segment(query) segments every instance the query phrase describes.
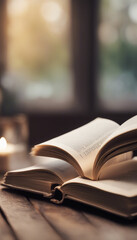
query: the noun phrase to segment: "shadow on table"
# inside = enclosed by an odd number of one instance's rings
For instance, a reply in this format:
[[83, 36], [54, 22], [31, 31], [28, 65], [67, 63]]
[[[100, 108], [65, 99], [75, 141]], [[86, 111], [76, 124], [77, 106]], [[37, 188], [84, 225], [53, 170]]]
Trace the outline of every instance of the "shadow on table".
[[[73, 210], [78, 212], [87, 213], [93, 216], [95, 216], [103, 219], [104, 218], [111, 221], [115, 222], [122, 225], [128, 226], [133, 225], [131, 226], [137, 225], [137, 217], [133, 219], [127, 219], [113, 214], [102, 210], [95, 207], [89, 206], [85, 204], [74, 201], [73, 200], [65, 199], [63, 203], [62, 204], [63, 207], [71, 208]], [[27, 192], [19, 190], [12, 189], [2, 188], [2, 191], [7, 191], [5, 192], [11, 193], [15, 195], [20, 195], [18, 196], [26, 197], [29, 201], [32, 199], [38, 200], [40, 204], [40, 202], [47, 202], [51, 204], [55, 204], [50, 202], [50, 199], [45, 198], [43, 195]]]

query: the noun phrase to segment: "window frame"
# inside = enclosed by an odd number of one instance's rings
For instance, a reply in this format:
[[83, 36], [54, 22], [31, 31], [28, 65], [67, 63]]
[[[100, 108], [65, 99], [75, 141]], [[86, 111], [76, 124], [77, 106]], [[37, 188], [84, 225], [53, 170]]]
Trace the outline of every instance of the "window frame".
[[[97, 77], [98, 55], [97, 27], [98, 22], [99, 4], [100, 0], [71, 0], [71, 22], [72, 28], [71, 32], [72, 36], [71, 38], [72, 46], [72, 67], [74, 74], [74, 81], [75, 87], [74, 91], [77, 97], [76, 104], [76, 108], [69, 109], [69, 111], [46, 112], [39, 112], [27, 113], [29, 126], [29, 131], [30, 135], [29, 140], [29, 145], [31, 146], [37, 143], [44, 141], [62, 134], [90, 121], [99, 116], [108, 118], [113, 119], [119, 123], [121, 123], [133, 115], [135, 115], [135, 112], [130, 113], [126, 112], [113, 112], [105, 110], [98, 105], [97, 100]], [[6, 69], [6, 53], [7, 49], [6, 36], [6, 26], [7, 22], [6, 11], [6, 6], [7, 0], [1, 0], [0, 3], [0, 30], [1, 34], [0, 39], [0, 51], [2, 54], [0, 58], [0, 81], [3, 74]]]
[[6, 12], [6, 8], [7, 0], [1, 0], [0, 3], [0, 84], [1, 82], [1, 78], [6, 68], [6, 56], [7, 48], [7, 44], [6, 37], [7, 39], [6, 33], [7, 19]]

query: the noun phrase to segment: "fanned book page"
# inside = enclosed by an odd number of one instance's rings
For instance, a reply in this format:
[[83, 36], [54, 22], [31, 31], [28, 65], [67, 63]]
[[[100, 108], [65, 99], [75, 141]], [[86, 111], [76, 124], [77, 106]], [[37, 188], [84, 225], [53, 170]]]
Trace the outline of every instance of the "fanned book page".
[[137, 116], [135, 116], [125, 122], [105, 140], [100, 147], [98, 154], [94, 163], [93, 170], [94, 168], [93, 178], [98, 178], [102, 167], [104, 164], [106, 162], [113, 157], [125, 152], [132, 151], [137, 149]]
[[126, 160], [132, 156], [125, 153], [137, 149], [137, 116], [133, 117], [120, 126], [113, 121], [106, 119], [98, 118], [83, 126], [79, 128], [46, 142], [40, 144], [35, 146], [32, 150], [32, 154], [37, 155], [52, 157], [56, 157], [64, 160], [68, 162], [74, 166], [77, 170], [80, 176], [88, 178], [94, 180], [98, 180], [102, 168], [105, 163], [116, 156], [120, 155], [120, 157], [116, 158], [116, 163], [118, 158], [120, 162], [121, 161]]
[[52, 157], [56, 157], [67, 161], [74, 166], [77, 170], [80, 176], [85, 176], [91, 178], [92, 178], [93, 165], [94, 165], [95, 158], [101, 145], [107, 137], [111, 135], [119, 126], [118, 124], [113, 121], [106, 119], [100, 118], [98, 118], [79, 128], [51, 140], [35, 146], [32, 150], [32, 154], [36, 155]]

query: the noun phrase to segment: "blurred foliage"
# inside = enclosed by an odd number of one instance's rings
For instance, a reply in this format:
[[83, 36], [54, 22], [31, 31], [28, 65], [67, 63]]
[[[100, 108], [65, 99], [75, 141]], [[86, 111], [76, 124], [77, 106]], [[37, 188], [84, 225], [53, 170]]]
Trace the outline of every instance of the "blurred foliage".
[[131, 71], [134, 75], [137, 82], [137, 69], [136, 65], [137, 61], [137, 47], [130, 44], [125, 41], [119, 41], [114, 44], [110, 46], [103, 46], [100, 52], [100, 63], [101, 73], [106, 72], [106, 74], [117, 74], [123, 71]]
[[98, 31], [99, 41], [99, 75], [98, 92], [99, 98], [111, 107], [111, 102], [114, 106], [115, 100], [117, 103], [117, 100], [123, 104], [122, 107], [126, 107], [123, 105], [128, 101], [137, 99], [137, 69], [136, 65], [137, 61], [137, 1], [128, 0], [120, 0], [122, 1], [114, 0], [102, 0], [100, 7], [100, 19]]

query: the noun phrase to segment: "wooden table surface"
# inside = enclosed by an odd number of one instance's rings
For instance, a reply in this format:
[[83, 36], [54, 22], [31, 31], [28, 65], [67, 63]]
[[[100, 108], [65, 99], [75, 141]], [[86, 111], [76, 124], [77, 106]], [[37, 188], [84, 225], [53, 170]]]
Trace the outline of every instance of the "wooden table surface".
[[[85, 240], [89, 239], [98, 240], [137, 240], [137, 219], [130, 221], [125, 220], [121, 218], [92, 207], [82, 204], [73, 201], [67, 200], [61, 205], [55, 205], [45, 198], [31, 194], [27, 193], [23, 193], [18, 191], [10, 190], [1, 186], [0, 189], [0, 240], [52, 240], [57, 239], [74, 240]], [[27, 166], [25, 162], [23, 156], [22, 166], [20, 157], [20, 166], [16, 164], [16, 168], [24, 167], [23, 164]], [[31, 162], [29, 165], [33, 164]]]
[[94, 208], [71, 201], [67, 200], [65, 202], [63, 205], [57, 205], [50, 203], [47, 199], [37, 196], [6, 189], [1, 187], [0, 192], [0, 240], [25, 240], [66, 239], [80, 239], [84, 240], [88, 239], [123, 240], [129, 239], [130, 240], [137, 239], [137, 220], [131, 221], [130, 222], [118, 217], [112, 215]]

